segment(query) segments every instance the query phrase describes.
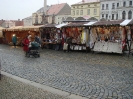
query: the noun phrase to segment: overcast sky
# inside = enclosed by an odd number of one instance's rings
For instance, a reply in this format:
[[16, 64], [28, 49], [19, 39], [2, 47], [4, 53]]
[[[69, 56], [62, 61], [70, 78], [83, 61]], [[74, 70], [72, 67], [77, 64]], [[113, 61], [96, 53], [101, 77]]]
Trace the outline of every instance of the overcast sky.
[[[44, 4], [44, 0], [0, 0], [0, 21], [1, 19], [8, 20], [13, 20], [22, 19], [30, 16], [33, 15], [31, 14], [35, 12], [42, 7], [43, 7]], [[47, 0], [47, 5], [51, 5], [61, 3], [68, 3], [70, 5], [80, 2], [82, 0]]]

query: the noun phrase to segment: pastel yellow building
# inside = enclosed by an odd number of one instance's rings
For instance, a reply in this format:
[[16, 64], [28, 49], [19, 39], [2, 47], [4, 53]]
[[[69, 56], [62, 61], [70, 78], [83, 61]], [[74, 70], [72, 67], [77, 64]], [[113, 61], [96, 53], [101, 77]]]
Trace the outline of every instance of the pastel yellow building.
[[81, 17], [85, 17], [83, 18], [88, 19], [92, 17], [93, 17], [99, 20], [100, 18], [100, 1], [98, 0], [82, 0], [81, 2], [71, 5], [71, 16], [74, 18]]

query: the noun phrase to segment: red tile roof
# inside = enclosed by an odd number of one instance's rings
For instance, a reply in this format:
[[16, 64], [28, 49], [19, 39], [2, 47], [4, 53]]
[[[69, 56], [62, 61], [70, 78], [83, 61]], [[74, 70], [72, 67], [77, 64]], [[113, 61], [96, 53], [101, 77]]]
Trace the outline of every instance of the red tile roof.
[[54, 15], [58, 14], [60, 10], [64, 7], [66, 3], [64, 3], [60, 4], [52, 5], [49, 9], [48, 11], [47, 9], [47, 15], [53, 15], [54, 13]]

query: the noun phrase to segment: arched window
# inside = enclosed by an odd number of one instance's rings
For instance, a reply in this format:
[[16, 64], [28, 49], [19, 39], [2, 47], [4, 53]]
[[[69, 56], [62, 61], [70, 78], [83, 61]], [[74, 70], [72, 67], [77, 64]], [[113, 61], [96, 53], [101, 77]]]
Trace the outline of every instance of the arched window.
[[122, 19], [125, 19], [126, 17], [126, 12], [124, 10], [122, 13]]
[[132, 19], [132, 11], [129, 11], [128, 14], [128, 19]]

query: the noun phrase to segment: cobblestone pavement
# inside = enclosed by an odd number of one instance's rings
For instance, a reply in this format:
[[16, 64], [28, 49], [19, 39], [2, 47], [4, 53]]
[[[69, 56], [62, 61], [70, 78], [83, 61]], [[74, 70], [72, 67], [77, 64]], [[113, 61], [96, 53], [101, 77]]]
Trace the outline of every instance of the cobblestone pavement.
[[68, 99], [68, 98], [54, 94], [51, 93], [35, 87], [31, 86], [27, 84], [25, 84], [21, 82], [5, 76], [2, 76], [2, 79], [0, 81], [0, 99]]
[[21, 77], [35, 82], [49, 86], [55, 88], [74, 94], [75, 94], [86, 97], [89, 99], [133, 99], [133, 58], [131, 55], [128, 59], [127, 55], [121, 56], [123, 55], [115, 54], [95, 53], [75, 52], [65, 53], [62, 51], [57, 51], [46, 49], [40, 50], [41, 56], [40, 58], [28, 58], [24, 57], [24, 53], [21, 48], [15, 48], [17, 49], [4, 45], [0, 45], [1, 52], [0, 54], [2, 57], [2, 71]]

